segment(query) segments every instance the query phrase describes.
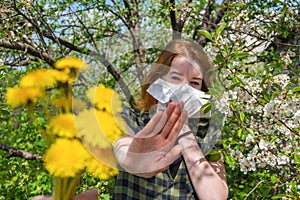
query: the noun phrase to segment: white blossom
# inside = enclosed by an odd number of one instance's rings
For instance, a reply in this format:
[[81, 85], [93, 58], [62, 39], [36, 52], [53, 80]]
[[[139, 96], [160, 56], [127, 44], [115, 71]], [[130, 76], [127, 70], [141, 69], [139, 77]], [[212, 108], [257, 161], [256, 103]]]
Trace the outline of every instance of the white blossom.
[[221, 112], [225, 114], [229, 114], [230, 110], [230, 101], [229, 94], [228, 92], [224, 92], [221, 98], [217, 101], [215, 103], [216, 108]]
[[274, 84], [275, 83], [276, 83], [282, 87], [283, 88], [285, 88], [288, 84], [290, 80], [290, 77], [286, 74], [280, 74], [273, 77]]
[[288, 163], [289, 161], [289, 157], [288, 157], [285, 155], [281, 156], [280, 155], [277, 159], [278, 165], [284, 165]]
[[266, 150], [267, 152], [268, 148], [269, 143], [264, 140], [260, 140], [259, 144], [259, 148], [262, 150]]
[[300, 110], [297, 110], [294, 114], [293, 120], [294, 118], [294, 124], [298, 125], [299, 127], [300, 121]]
[[248, 134], [245, 141], [245, 145], [248, 146], [250, 145], [250, 143], [254, 142], [254, 136], [253, 138], [252, 134]]

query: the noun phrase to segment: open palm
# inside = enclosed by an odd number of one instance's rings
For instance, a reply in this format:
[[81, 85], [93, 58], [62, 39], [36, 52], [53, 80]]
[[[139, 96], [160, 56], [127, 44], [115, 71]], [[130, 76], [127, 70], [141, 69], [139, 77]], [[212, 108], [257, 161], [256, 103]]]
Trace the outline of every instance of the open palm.
[[161, 111], [157, 112], [143, 129], [133, 137], [129, 138], [124, 138], [123, 142], [128, 144], [128, 148], [125, 157], [121, 163], [122, 167], [127, 171], [134, 174], [139, 175], [146, 177], [150, 177], [161, 171], [165, 170], [173, 161], [177, 159], [180, 154], [182, 150], [182, 145], [175, 145], [177, 137], [179, 133], [186, 118], [186, 112], [182, 110], [182, 103], [178, 103], [170, 102], [164, 112]]

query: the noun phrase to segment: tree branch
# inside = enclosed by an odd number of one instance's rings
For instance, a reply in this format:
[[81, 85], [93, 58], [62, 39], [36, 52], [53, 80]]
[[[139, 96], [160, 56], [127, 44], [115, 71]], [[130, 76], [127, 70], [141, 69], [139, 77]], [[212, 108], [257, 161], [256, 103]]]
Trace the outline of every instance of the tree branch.
[[120, 75], [108, 60], [102, 55], [98, 52], [93, 51], [89, 49], [83, 48], [76, 46], [73, 44], [58, 37], [54, 38], [54, 36], [50, 33], [44, 33], [44, 36], [54, 41], [55, 41], [55, 39], [59, 40], [60, 43], [66, 47], [74, 51], [88, 55], [95, 56], [99, 59], [102, 64], [106, 67], [108, 71], [120, 85], [121, 88], [125, 95], [127, 100], [130, 104], [132, 106], [136, 105], [135, 104], [135, 102], [133, 98], [129, 89], [123, 80]]
[[35, 22], [38, 20], [32, 18], [36, 16], [32, 15], [32, 17], [31, 18], [26, 15], [19, 10], [17, 6], [16, 1], [14, 0], [13, 3], [13, 7], [15, 11], [16, 11], [18, 15], [22, 16], [25, 20], [32, 24], [35, 29], [40, 40], [44, 48], [44, 50], [48, 52], [48, 48], [46, 43], [43, 37], [42, 36], [42, 32], [39, 25]]
[[27, 160], [32, 160], [41, 159], [42, 157], [41, 155], [28, 152], [18, 149], [11, 147], [0, 142], [0, 149], [1, 149], [9, 153], [7, 157], [18, 157], [25, 158]]
[[130, 5], [128, 1], [129, 0], [123, 0], [123, 2], [125, 6], [125, 7], [127, 10], [126, 9], [126, 14], [127, 22], [128, 22], [130, 27], [134, 27], [134, 25], [131, 20], [132, 16]]
[[173, 39], [180, 38], [180, 35], [178, 35], [178, 30], [176, 18], [175, 5], [176, 7], [175, 0], [171, 0], [169, 2], [171, 3], [169, 3], [170, 19], [173, 32]]
[[24, 53], [28, 52], [30, 54], [43, 60], [51, 66], [53, 66], [53, 65], [55, 61], [52, 57], [52, 56], [47, 53], [38, 51], [37, 49], [27, 44], [22, 43], [18, 42], [11, 42], [5, 39], [0, 39], [0, 47], [2, 47], [10, 49], [23, 51]]
[[244, 200], [248, 199], [248, 198], [252, 192], [254, 192], [257, 188], [258, 186], [264, 182], [264, 180], [261, 180], [261, 181], [257, 183], [257, 184], [247, 195], [244, 199]]
[[[206, 30], [209, 32], [210, 32], [215, 28], [216, 28], [219, 22], [221, 21], [225, 11], [229, 8], [226, 7], [220, 8], [216, 10], [216, 12], [212, 17], [213, 5], [216, 2], [211, 2], [211, 0], [207, 1], [207, 5], [204, 16], [200, 25], [196, 26], [194, 31], [193, 38], [193, 39], [198, 41], [204, 47], [208, 40], [203, 36], [199, 36], [198, 31], [199, 30]], [[229, 4], [228, 3], [228, 0], [223, 0], [222, 4], [225, 5]]]
[[193, 1], [191, 0], [186, 0], [184, 6], [180, 11], [179, 13], [177, 26], [178, 26], [177, 28], [180, 33], [182, 32], [184, 25], [187, 19], [187, 17], [189, 17], [191, 10], [190, 8], [189, 10], [189, 4]]

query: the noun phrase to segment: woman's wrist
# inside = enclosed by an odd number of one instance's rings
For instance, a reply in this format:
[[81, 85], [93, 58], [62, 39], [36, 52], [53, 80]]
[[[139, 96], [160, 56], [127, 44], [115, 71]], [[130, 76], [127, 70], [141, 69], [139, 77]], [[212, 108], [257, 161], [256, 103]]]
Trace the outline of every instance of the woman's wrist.
[[187, 124], [184, 124], [177, 138], [177, 143], [183, 146], [184, 149], [188, 148], [195, 140], [196, 142], [195, 137], [193, 133]]
[[192, 164], [188, 167], [188, 171], [189, 171], [195, 166], [196, 167], [200, 165], [200, 164], [208, 161], [205, 159], [207, 158], [203, 157], [197, 160], [193, 163], [190, 163]]
[[203, 153], [201, 149], [198, 145], [196, 141], [193, 141], [189, 146], [184, 149], [182, 153], [184, 158], [186, 161], [186, 162], [190, 163], [194, 163], [200, 160], [201, 160], [205, 159], [205, 155]]

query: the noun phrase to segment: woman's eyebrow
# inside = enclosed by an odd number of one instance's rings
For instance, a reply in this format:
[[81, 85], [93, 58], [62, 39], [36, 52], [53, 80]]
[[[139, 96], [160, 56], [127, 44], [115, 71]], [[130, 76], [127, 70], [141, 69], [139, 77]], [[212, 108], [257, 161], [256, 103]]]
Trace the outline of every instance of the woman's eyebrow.
[[174, 70], [173, 70], [169, 73], [172, 74], [177, 74], [175, 75], [183, 76], [183, 74], [178, 72]]
[[200, 77], [193, 77], [193, 79], [201, 81], [202, 80], [204, 80]]

